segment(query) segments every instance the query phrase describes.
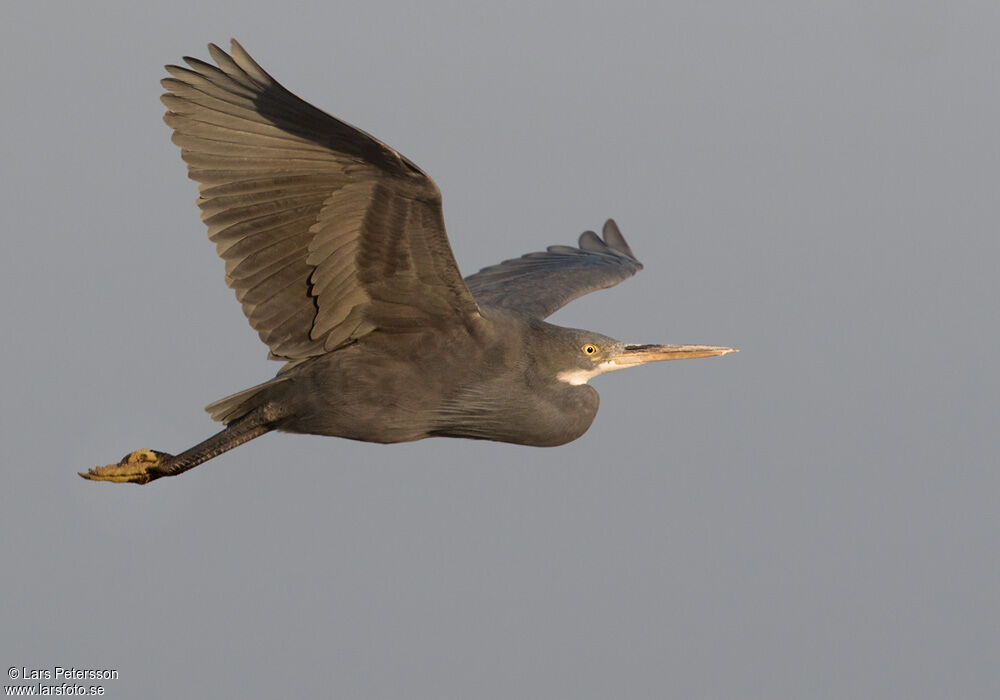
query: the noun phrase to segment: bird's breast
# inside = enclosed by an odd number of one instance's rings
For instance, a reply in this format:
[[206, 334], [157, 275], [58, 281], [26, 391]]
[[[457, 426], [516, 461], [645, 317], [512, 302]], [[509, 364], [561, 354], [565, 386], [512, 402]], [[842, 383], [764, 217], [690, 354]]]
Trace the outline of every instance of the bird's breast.
[[482, 439], [533, 446], [558, 446], [577, 439], [589, 429], [599, 408], [599, 395], [591, 386], [558, 386], [547, 392], [516, 384], [502, 383], [497, 386], [473, 386], [442, 404], [436, 435]]

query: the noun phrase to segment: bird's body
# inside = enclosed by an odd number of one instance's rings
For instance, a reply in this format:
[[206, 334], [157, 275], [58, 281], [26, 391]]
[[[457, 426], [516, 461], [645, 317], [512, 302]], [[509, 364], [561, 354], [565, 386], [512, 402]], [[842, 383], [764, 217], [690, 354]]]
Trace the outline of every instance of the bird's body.
[[629, 278], [642, 267], [612, 220], [605, 224], [602, 236], [585, 231], [576, 247], [556, 246], [495, 265], [462, 280], [445, 234], [438, 188], [416, 165], [376, 139], [318, 110], [281, 87], [234, 40], [232, 56], [210, 44], [217, 66], [186, 57], [189, 68], [168, 66], [165, 122], [172, 127], [191, 177], [201, 182], [199, 204], [210, 235], [226, 265], [226, 276], [251, 324], [270, 349], [270, 357], [286, 362], [274, 379], [209, 405], [207, 411], [227, 428], [177, 456], [150, 450], [135, 450], [118, 463], [81, 474], [88, 479], [141, 483], [182, 472], [270, 430], [334, 436], [371, 442], [396, 443], [436, 436], [475, 438], [537, 446], [555, 446], [574, 440], [588, 430], [598, 410], [598, 393], [586, 382], [597, 374], [653, 361], [723, 355], [733, 349], [698, 345], [627, 345], [598, 333], [555, 326], [543, 320], [570, 300]]
[[[296, 366], [261, 389], [247, 409], [264, 402], [287, 407], [287, 413], [275, 421], [276, 430], [333, 436], [379, 443], [405, 442], [435, 436], [466, 437], [541, 446], [559, 445], [577, 438], [587, 430], [597, 413], [598, 393], [586, 384], [573, 386], [522, 360], [533, 352], [523, 346], [543, 336], [523, 332], [523, 327], [545, 323], [499, 309], [484, 315], [489, 320], [473, 332], [417, 333], [403, 345], [394, 337], [373, 333], [351, 345]], [[527, 400], [512, 404], [505, 399], [514, 391]]]

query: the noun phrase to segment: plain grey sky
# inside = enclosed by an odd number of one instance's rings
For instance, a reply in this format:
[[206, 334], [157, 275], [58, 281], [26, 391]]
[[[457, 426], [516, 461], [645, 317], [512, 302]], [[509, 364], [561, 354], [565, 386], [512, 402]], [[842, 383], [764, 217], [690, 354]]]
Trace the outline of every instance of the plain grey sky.
[[[1000, 698], [1000, 606], [998, 242], [1000, 7], [996, 2], [510, 3], [165, 3], [9, 3], [2, 10], [2, 253], [3, 345], [0, 662], [7, 666], [117, 668], [106, 697], [571, 698]], [[270, 376], [277, 369], [239, 311], [194, 205], [196, 191], [161, 120], [161, 67], [233, 37], [296, 94], [386, 140], [429, 172], [443, 191], [448, 232], [463, 272], [574, 238], [613, 215], [647, 269], [634, 279], [571, 304], [553, 320], [635, 341], [739, 346], [739, 356], [647, 367], [595, 379], [603, 404], [592, 430], [568, 447], [542, 449], [447, 439], [395, 446], [269, 434], [176, 479], [138, 487], [85, 483], [74, 473], [143, 446], [177, 452], [215, 431], [202, 406]]]

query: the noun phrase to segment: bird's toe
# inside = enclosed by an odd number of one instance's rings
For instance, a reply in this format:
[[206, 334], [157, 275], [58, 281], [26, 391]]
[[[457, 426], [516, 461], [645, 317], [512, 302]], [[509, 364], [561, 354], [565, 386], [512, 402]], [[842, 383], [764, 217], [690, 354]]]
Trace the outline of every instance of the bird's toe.
[[87, 472], [78, 472], [81, 477], [89, 480], [102, 481], [108, 481], [116, 483], [130, 483], [145, 484], [161, 475], [157, 473], [159, 467], [172, 455], [149, 449], [139, 449], [128, 454], [118, 463], [89, 469]]

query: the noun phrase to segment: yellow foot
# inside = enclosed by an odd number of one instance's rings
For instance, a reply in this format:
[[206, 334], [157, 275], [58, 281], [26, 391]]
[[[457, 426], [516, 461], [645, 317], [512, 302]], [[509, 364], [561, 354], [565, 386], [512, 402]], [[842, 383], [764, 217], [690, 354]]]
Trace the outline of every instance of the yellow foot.
[[157, 472], [157, 468], [173, 456], [166, 453], [145, 449], [141, 449], [128, 454], [118, 463], [90, 469], [86, 473], [80, 472], [81, 477], [89, 480], [144, 484], [163, 475]]

